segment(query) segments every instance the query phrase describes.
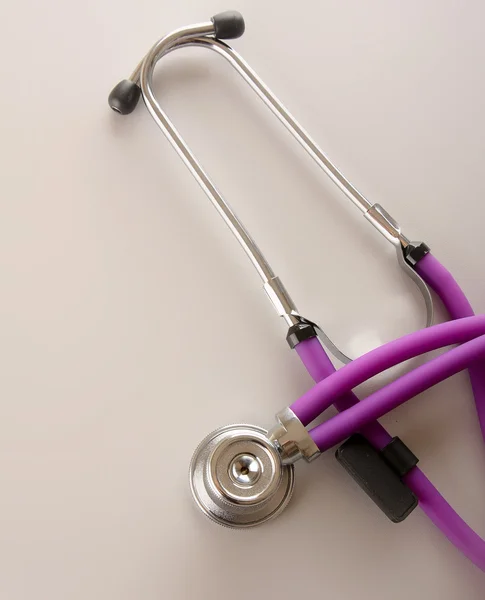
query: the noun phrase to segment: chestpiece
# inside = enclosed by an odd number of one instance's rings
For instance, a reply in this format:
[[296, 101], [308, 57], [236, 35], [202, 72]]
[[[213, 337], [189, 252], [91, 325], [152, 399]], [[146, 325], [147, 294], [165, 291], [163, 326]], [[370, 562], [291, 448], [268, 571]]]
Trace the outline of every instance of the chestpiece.
[[287, 505], [291, 498], [294, 485], [294, 465], [283, 465], [277, 448], [269, 439], [266, 429], [250, 425], [230, 425], [219, 429], [210, 434], [199, 444], [192, 458], [189, 471], [191, 491], [198, 506], [207, 516], [217, 523], [234, 528], [245, 528], [258, 525], [278, 515]]

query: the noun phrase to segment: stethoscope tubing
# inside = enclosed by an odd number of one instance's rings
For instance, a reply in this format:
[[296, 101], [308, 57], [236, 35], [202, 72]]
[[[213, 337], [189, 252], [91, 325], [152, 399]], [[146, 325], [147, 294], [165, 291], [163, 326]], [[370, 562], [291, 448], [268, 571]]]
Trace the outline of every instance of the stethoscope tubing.
[[[405, 482], [418, 498], [420, 507], [427, 516], [458, 549], [481, 570], [485, 571], [485, 542], [458, 514], [439, 492], [418, 466], [414, 467], [404, 478]], [[472, 307], [460, 287], [446, 268], [430, 253], [418, 265], [420, 274], [440, 298], [452, 319], [458, 320], [445, 323], [429, 328], [431, 338], [439, 334], [442, 342], [445, 335], [455, 335], [457, 330], [462, 336], [469, 327], [468, 335], [475, 333], [477, 337], [483, 334], [484, 316], [475, 316]], [[315, 381], [319, 383], [344, 369], [337, 372], [319, 341], [315, 338], [297, 344], [296, 350], [302, 362]], [[475, 361], [468, 367], [483, 435], [485, 439], [485, 431], [483, 415], [485, 408], [485, 368], [483, 359], [479, 360], [475, 357]], [[379, 451], [393, 439], [383, 426], [375, 420], [360, 428], [360, 431]], [[360, 402], [352, 391], [347, 391], [335, 400], [334, 405], [339, 412], [346, 411]]]
[[[416, 270], [438, 296], [449, 314], [450, 318], [454, 320], [475, 315], [473, 309], [466, 296], [452, 275], [433, 255], [429, 254], [416, 265]], [[485, 361], [478, 361], [468, 368], [471, 383], [477, 412], [482, 435], [485, 441]]]
[[[458, 514], [440, 493], [419, 467], [414, 467], [404, 478], [405, 483], [419, 499], [419, 506], [431, 521], [453, 544], [457, 548], [478, 567], [485, 571], [485, 542]], [[317, 383], [335, 372], [335, 368], [318, 340], [314, 338], [299, 344], [296, 349], [303, 363]], [[392, 437], [379, 422], [373, 421], [359, 430], [379, 451], [392, 441]], [[338, 398], [334, 405], [340, 412], [344, 411], [360, 401], [352, 391]]]
[[[467, 348], [475, 338], [485, 335], [485, 315], [478, 315], [444, 323], [412, 333], [383, 345], [354, 360], [314, 386], [291, 405], [292, 410], [304, 425], [309, 424], [341, 396], [375, 376], [399, 364], [423, 354], [455, 344], [461, 344]], [[468, 358], [461, 359], [463, 351], [456, 353], [454, 349], [418, 367], [394, 382], [402, 381], [409, 376], [418, 376], [418, 373], [442, 373], [445, 378], [451, 375], [446, 375], [446, 365], [450, 364], [453, 371], [455, 363], [463, 365], [460, 370], [470, 365], [479, 355], [470, 354]], [[297, 350], [301, 353], [302, 345], [312, 340], [308, 340], [297, 345]], [[474, 346], [469, 346], [474, 348], [476, 353], [480, 350]]]
[[[433, 359], [409, 372], [375, 392], [352, 407], [310, 430], [311, 437], [322, 452], [343, 441], [365, 425], [381, 417], [410, 399], [463, 370], [478, 359], [485, 357], [485, 334], [451, 350], [440, 356]], [[336, 397], [331, 395], [326, 397], [326, 401], [329, 406], [335, 401]], [[334, 378], [335, 374], [329, 377], [324, 383]]]

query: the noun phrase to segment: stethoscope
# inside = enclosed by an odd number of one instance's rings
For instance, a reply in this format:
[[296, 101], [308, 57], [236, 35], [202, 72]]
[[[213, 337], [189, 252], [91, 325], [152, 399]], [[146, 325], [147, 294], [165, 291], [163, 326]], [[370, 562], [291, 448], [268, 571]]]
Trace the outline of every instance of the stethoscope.
[[[111, 109], [123, 114], [132, 113], [141, 95], [150, 113], [212, 202], [243, 248], [262, 279], [264, 289], [279, 316], [283, 318], [288, 329], [287, 340], [317, 384], [276, 416], [276, 423], [269, 431], [253, 425], [231, 425], [217, 429], [206, 437], [195, 450], [190, 466], [190, 485], [193, 496], [200, 509], [215, 522], [235, 529], [258, 525], [278, 515], [288, 505], [294, 486], [294, 463], [301, 459], [311, 462], [323, 452], [337, 445], [336, 458], [393, 522], [402, 522], [418, 505], [451, 542], [481, 569], [485, 571], [485, 543], [458, 515], [417, 466], [418, 459], [400, 438], [391, 436], [376, 420], [394, 408], [445, 379], [467, 368], [471, 379], [482, 434], [485, 439], [485, 315], [475, 316], [467, 299], [452, 276], [437, 260], [424, 242], [412, 242], [403, 234], [399, 225], [380, 205], [370, 203], [340, 172], [240, 56], [221, 40], [240, 37], [245, 31], [244, 19], [237, 11], [227, 11], [214, 16], [210, 21], [178, 29], [159, 40], [138, 65], [130, 78], [119, 83], [109, 95]], [[418, 287], [424, 299], [427, 313], [426, 328], [386, 344], [352, 361], [337, 348], [318, 325], [301, 315], [285, 288], [246, 229], [226, 202], [158, 103], [152, 88], [152, 77], [157, 62], [172, 50], [189, 46], [207, 47], [224, 56], [339, 188], [361, 211], [368, 221], [395, 246], [399, 265]], [[450, 345], [457, 346], [406, 373], [361, 401], [352, 389], [388, 369], [410, 359]], [[442, 301], [452, 321], [433, 326], [433, 304], [430, 287]], [[339, 414], [312, 428], [306, 428], [333, 403]], [[345, 365], [336, 371], [322, 346], [324, 346]]]

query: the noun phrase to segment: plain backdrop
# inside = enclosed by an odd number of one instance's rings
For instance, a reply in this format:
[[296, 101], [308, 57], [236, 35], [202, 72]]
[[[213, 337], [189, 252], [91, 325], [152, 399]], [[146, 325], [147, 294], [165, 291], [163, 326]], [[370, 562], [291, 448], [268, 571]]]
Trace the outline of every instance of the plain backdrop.
[[[24, 0], [1, 4], [2, 29], [0, 283], [0, 599], [5, 600], [154, 600], [322, 597], [329, 598], [484, 600], [485, 575], [465, 559], [418, 510], [400, 526], [390, 523], [337, 464], [331, 451], [311, 465], [297, 465], [296, 493], [290, 507], [275, 521], [245, 533], [218, 527], [198, 513], [189, 494], [187, 468], [193, 449], [210, 430], [232, 421], [271, 425], [273, 414], [309, 388], [311, 380], [284, 341], [286, 330], [265, 298], [256, 272], [142, 105], [128, 118], [110, 112], [106, 98], [114, 83], [128, 76], [150, 45], [167, 32], [233, 7], [246, 16], [247, 33], [233, 44], [348, 177], [370, 200], [383, 204], [411, 238], [424, 240], [457, 277], [478, 312], [485, 310], [483, 247], [485, 120], [483, 5], [479, 0], [243, 1], [228, 6], [218, 1]], [[156, 89], [164, 107], [258, 242], [304, 314], [317, 321], [343, 350], [354, 356], [424, 324], [423, 305], [412, 284], [401, 275], [392, 248], [330, 183], [238, 76], [218, 55], [190, 48], [167, 57], [156, 71]], [[467, 377], [463, 373], [388, 415], [382, 422], [420, 457], [423, 470], [472, 526], [485, 535], [485, 457]], [[363, 395], [386, 378], [361, 389]]]

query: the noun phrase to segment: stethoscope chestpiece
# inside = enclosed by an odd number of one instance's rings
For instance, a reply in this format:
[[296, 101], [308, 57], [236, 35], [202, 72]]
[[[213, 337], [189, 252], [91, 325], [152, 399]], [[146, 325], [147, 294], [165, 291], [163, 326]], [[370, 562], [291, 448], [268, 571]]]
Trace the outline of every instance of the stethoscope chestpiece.
[[291, 498], [294, 485], [294, 464], [283, 464], [278, 448], [271, 442], [265, 429], [251, 425], [230, 425], [218, 429], [207, 436], [196, 449], [190, 464], [190, 485], [193, 496], [200, 509], [212, 520], [222, 525], [233, 528], [245, 528], [258, 525], [278, 515], [287, 505]]

